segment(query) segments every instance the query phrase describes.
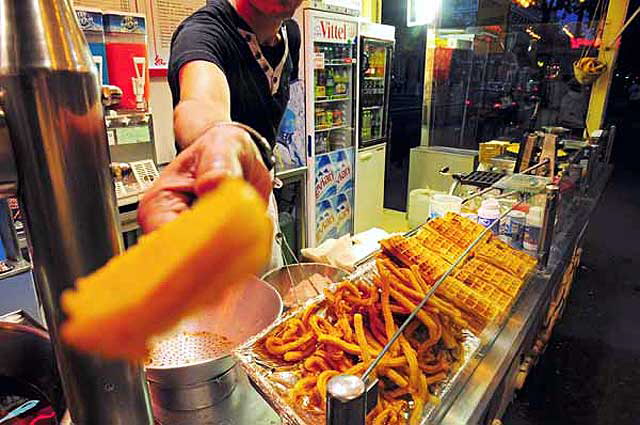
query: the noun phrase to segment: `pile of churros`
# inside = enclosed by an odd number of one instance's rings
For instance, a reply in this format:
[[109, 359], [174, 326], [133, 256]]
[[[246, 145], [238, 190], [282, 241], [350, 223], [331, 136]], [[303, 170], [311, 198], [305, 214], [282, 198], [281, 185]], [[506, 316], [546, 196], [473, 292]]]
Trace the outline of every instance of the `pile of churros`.
[[[361, 376], [403, 321], [422, 299], [428, 287], [417, 270], [398, 268], [388, 260], [379, 259], [377, 263], [378, 273], [372, 284], [364, 280], [339, 284], [334, 292], [326, 291], [324, 301], [313, 304], [299, 315], [290, 319], [271, 332], [263, 342], [265, 352], [272, 358], [293, 366], [298, 379], [288, 395], [290, 404], [306, 413], [324, 414], [328, 381], [334, 376], [344, 374]], [[407, 424], [419, 424], [424, 405], [431, 399], [435, 385], [446, 380], [462, 358], [462, 315], [453, 305], [435, 299], [418, 316], [384, 358], [375, 371], [381, 382], [381, 395], [377, 406], [369, 415], [368, 422], [375, 425]]]
[[[297, 378], [287, 392], [289, 404], [300, 413], [322, 416], [325, 412], [327, 384], [332, 377], [347, 374], [361, 376], [425, 295], [464, 251], [465, 245], [479, 236], [483, 229], [457, 215], [449, 215], [442, 219], [434, 220], [412, 237], [395, 237], [382, 242], [383, 249], [376, 260], [376, 271], [365, 278], [340, 283], [332, 290], [326, 290], [324, 299], [312, 304], [271, 331], [259, 344], [259, 351]], [[437, 401], [435, 395], [440, 384], [448, 380], [460, 366], [464, 358], [465, 330], [479, 335], [490, 322], [506, 311], [518, 295], [524, 282], [523, 278], [535, 265], [535, 260], [524, 256], [492, 236], [487, 236], [463, 263], [443, 283], [373, 371], [380, 380], [378, 405], [369, 413], [367, 422], [374, 425], [417, 424], [421, 422], [425, 404]], [[486, 257], [499, 251], [503, 258], [489, 263]]]

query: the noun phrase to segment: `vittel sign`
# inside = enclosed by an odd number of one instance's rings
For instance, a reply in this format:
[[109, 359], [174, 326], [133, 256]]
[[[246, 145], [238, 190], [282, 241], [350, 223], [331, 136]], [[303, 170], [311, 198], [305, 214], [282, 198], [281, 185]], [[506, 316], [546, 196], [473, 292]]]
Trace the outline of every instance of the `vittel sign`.
[[349, 43], [355, 40], [357, 29], [357, 24], [353, 22], [337, 21], [329, 19], [316, 19], [314, 26], [314, 41], [319, 42]]

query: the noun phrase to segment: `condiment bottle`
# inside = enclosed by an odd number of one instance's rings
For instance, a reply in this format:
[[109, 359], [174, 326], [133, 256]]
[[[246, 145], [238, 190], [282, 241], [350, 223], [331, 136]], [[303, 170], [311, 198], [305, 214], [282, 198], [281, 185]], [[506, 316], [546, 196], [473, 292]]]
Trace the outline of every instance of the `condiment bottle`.
[[[495, 199], [491, 198], [483, 201], [479, 210], [478, 211], [478, 223], [485, 227], [491, 227], [500, 217], [500, 207], [499, 202]], [[499, 226], [492, 226], [492, 231], [497, 234], [499, 231]]]
[[543, 207], [535, 206], [530, 208], [528, 215], [527, 213], [525, 228], [523, 244], [524, 249], [531, 252], [536, 253], [540, 242], [543, 218]]

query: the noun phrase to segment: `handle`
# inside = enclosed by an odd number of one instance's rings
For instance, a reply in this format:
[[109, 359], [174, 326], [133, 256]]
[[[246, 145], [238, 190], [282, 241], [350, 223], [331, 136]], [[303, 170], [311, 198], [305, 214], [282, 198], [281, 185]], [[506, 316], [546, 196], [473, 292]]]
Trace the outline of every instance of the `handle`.
[[371, 153], [363, 153], [365, 154], [361, 154], [360, 159], [362, 161], [366, 161], [370, 160], [373, 156], [373, 154]]

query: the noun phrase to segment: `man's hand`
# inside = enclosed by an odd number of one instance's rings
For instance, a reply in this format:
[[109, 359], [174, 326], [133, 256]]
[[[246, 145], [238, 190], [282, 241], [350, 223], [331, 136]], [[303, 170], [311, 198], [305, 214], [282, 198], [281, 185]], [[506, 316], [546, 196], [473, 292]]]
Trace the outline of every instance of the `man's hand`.
[[144, 196], [140, 203], [138, 214], [138, 221], [145, 233], [153, 231], [164, 224], [173, 220], [181, 213], [188, 209], [196, 198], [216, 188], [223, 179], [230, 177], [240, 177], [252, 184], [263, 198], [267, 201], [272, 189], [272, 179], [267, 169], [260, 158], [260, 154], [250, 136], [242, 129], [230, 126], [214, 126], [199, 137], [186, 149], [165, 169], [156, 183]]

